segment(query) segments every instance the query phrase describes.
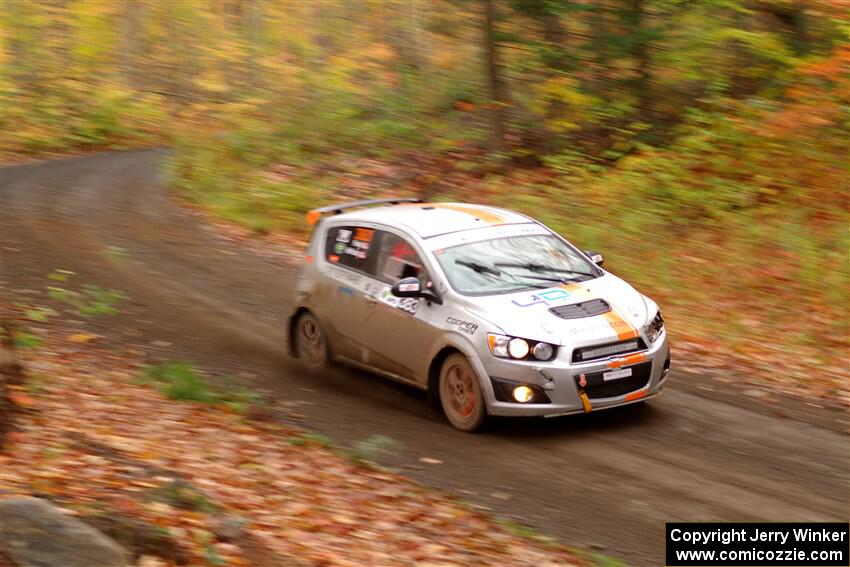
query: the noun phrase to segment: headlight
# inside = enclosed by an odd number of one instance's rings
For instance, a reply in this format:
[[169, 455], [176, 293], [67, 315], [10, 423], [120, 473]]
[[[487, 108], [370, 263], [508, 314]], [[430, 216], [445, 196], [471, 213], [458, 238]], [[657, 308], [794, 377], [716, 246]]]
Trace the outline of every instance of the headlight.
[[544, 361], [550, 360], [553, 356], [554, 352], [554, 348], [551, 344], [543, 342], [539, 342], [532, 348], [532, 353], [536, 359]]
[[664, 328], [664, 321], [660, 309], [654, 318], [647, 327], [646, 331], [648, 339], [650, 343], [654, 343], [658, 338], [661, 334]]
[[530, 350], [528, 343], [523, 339], [517, 338], [513, 338], [508, 344], [508, 352], [512, 358], [520, 359], [525, 358], [528, 354]]
[[556, 346], [543, 342], [537, 342], [515, 337], [493, 334], [487, 334], [488, 343], [491, 353], [495, 356], [503, 358], [511, 358], [519, 360], [527, 359], [531, 358], [542, 361], [546, 361], [550, 360], [554, 357]]

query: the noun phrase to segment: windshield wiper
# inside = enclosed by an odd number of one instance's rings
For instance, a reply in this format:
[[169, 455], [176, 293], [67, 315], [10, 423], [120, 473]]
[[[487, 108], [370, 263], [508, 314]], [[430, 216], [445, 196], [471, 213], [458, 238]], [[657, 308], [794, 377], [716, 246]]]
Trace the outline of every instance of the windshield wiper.
[[502, 272], [490, 266], [480, 263], [473, 261], [459, 259], [455, 259], [455, 264], [461, 265], [469, 268], [473, 270], [478, 273], [485, 273], [497, 276], [501, 276]]
[[[494, 266], [521, 268], [536, 272], [558, 272], [575, 274], [595, 278], [597, 275], [587, 272], [533, 263], [522, 263], [496, 262]], [[560, 279], [550, 278], [546, 278], [547, 280], [556, 281], [561, 281]], [[543, 279], [542, 277], [538, 279]]]

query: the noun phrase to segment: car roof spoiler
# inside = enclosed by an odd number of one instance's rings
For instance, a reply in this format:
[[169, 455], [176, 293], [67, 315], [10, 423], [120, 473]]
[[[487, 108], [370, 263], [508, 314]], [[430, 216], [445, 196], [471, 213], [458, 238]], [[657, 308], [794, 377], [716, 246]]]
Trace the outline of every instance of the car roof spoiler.
[[330, 214], [339, 214], [348, 209], [375, 205], [379, 205], [409, 203], [421, 203], [425, 200], [418, 198], [384, 198], [380, 199], [375, 199], [355, 201], [322, 207], [309, 211], [306, 216], [307, 223], [314, 226], [322, 216]]

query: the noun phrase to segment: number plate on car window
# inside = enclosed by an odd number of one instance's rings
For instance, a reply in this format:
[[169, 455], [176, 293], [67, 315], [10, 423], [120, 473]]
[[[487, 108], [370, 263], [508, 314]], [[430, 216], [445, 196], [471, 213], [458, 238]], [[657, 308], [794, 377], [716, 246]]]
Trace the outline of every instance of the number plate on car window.
[[603, 378], [604, 381], [619, 379], [632, 376], [632, 368], [623, 368], [625, 369], [616, 370], [604, 373]]

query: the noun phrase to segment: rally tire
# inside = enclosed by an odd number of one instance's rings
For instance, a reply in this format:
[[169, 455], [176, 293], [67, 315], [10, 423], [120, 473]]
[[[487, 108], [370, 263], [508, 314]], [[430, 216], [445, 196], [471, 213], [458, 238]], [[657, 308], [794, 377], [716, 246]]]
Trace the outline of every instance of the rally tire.
[[310, 373], [318, 373], [327, 368], [330, 358], [330, 352], [327, 336], [317, 318], [308, 310], [299, 315], [293, 329], [293, 352], [300, 365]]
[[451, 425], [462, 431], [473, 432], [482, 428], [487, 416], [483, 393], [478, 376], [468, 359], [460, 353], [454, 353], [447, 357], [441, 367], [438, 386], [439, 390], [439, 397], [444, 413]]

